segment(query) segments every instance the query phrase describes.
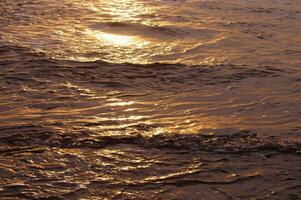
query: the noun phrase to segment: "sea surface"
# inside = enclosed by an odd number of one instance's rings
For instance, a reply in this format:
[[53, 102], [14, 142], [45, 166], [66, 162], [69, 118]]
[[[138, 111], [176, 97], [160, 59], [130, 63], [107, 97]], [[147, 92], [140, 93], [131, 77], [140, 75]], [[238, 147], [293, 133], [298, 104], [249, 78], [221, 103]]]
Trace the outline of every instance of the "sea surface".
[[301, 200], [301, 0], [59, 0], [0, 0], [0, 200], [96, 200], [113, 199], [154, 200], [161, 199], [190, 200], [275, 200]]

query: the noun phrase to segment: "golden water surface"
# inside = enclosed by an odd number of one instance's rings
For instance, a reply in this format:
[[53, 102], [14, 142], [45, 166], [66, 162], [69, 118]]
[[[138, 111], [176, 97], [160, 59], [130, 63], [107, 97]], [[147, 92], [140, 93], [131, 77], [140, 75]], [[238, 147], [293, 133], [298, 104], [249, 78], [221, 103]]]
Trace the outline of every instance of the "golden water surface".
[[28, 0], [0, 0], [0, 199], [215, 199], [296, 199], [300, 193], [300, 155], [301, 83], [300, 79], [301, 37], [301, 0], [268, 0], [258, 1], [236, 0]]

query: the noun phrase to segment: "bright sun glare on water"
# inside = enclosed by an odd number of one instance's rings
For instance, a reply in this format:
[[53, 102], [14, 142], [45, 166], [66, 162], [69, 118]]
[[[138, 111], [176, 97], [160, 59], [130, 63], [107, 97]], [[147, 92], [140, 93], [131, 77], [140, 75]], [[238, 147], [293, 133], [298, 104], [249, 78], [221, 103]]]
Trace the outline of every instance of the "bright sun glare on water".
[[128, 46], [132, 45], [136, 43], [136, 38], [133, 36], [122, 35], [107, 33], [100, 31], [95, 31], [87, 30], [87, 34], [92, 36], [96, 38], [98, 40], [104, 44], [110, 45], [121, 46]]

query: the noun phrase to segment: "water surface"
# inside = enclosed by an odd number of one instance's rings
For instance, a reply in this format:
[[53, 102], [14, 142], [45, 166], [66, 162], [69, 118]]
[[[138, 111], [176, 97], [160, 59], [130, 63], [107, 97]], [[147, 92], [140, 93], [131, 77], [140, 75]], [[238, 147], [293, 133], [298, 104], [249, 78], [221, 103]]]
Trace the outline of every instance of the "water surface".
[[0, 6], [0, 198], [9, 199], [297, 199], [301, 189], [300, 141], [301, 125], [301, 72], [300, 68], [301, 46], [301, 2], [296, 0], [235, 1], [231, 0], [166, 0], [162, 1], [132, 0], [91, 0], [81, 1], [27, 0], [19, 1], [1, 0]]

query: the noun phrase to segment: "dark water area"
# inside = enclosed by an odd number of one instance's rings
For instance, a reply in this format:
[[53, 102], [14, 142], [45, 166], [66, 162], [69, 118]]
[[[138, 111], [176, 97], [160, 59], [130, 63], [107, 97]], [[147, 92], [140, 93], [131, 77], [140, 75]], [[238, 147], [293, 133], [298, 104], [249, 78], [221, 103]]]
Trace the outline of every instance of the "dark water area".
[[294, 0], [235, 1], [229, 0], [186, 0], [147, 1], [143, 0], [79, 1], [63, 0], [59, 2], [52, 0], [0, 0], [0, 199], [7, 200], [48, 200], [75, 199], [86, 200], [119, 199], [226, 199], [260, 199], [299, 200], [301, 196], [301, 45], [301, 2]]

